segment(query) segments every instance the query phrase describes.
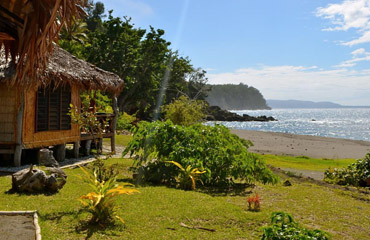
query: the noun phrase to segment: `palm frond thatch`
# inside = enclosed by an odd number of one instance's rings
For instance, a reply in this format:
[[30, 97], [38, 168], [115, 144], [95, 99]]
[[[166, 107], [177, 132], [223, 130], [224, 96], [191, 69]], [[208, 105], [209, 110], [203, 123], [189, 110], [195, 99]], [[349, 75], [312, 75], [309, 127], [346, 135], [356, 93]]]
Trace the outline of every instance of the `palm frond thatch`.
[[[52, 83], [56, 87], [67, 83], [79, 86], [79, 88], [87, 90], [100, 90], [109, 92], [117, 96], [122, 90], [125, 82], [117, 75], [99, 68], [89, 63], [79, 59], [57, 46], [54, 46], [54, 49], [51, 55], [45, 69], [38, 69], [35, 74], [35, 76], [38, 81], [33, 83], [31, 87], [36, 88], [40, 86], [46, 86]], [[10, 84], [16, 72], [16, 66], [11, 62], [7, 62], [5, 58], [5, 52], [0, 50], [0, 84]], [[24, 78], [29, 81], [29, 75]]]
[[73, 19], [81, 18], [84, 14], [83, 7], [87, 2], [84, 0], [10, 0], [6, 1], [0, 1], [0, 49], [4, 47], [6, 60], [10, 57], [12, 63], [16, 65], [16, 72], [11, 82], [13, 84], [32, 85], [37, 80], [35, 77], [37, 69], [45, 69], [50, 54], [53, 50], [53, 42], [57, 41], [59, 32], [64, 24], [71, 26]]

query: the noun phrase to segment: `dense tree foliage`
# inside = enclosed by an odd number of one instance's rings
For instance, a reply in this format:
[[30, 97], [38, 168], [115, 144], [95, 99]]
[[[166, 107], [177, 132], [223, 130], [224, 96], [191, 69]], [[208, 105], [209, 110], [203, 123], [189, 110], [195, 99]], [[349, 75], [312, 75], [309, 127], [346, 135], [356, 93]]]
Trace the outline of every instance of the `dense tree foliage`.
[[270, 109], [266, 103], [266, 101], [260, 92], [255, 88], [241, 83], [238, 85], [231, 84], [219, 85], [211, 85], [211, 90], [208, 94], [207, 100], [211, 106], [218, 106], [224, 109], [243, 110], [252, 109]]
[[122, 18], [112, 17], [112, 10], [105, 19], [104, 6], [101, 2], [91, 3], [86, 10], [88, 14], [84, 21], [76, 22], [72, 29], [65, 29], [61, 37], [60, 45], [69, 52], [92, 63], [105, 70], [116, 73], [125, 80], [125, 87], [118, 99], [120, 111], [133, 114], [142, 119], [152, 119], [157, 114], [161, 113], [161, 106], [169, 103], [180, 96], [185, 95], [193, 99], [204, 99], [207, 90], [206, 83], [205, 71], [193, 67], [189, 58], [180, 56], [176, 50], [171, 49], [171, 43], [164, 38], [165, 31], [151, 27], [147, 30], [135, 27], [130, 18]]

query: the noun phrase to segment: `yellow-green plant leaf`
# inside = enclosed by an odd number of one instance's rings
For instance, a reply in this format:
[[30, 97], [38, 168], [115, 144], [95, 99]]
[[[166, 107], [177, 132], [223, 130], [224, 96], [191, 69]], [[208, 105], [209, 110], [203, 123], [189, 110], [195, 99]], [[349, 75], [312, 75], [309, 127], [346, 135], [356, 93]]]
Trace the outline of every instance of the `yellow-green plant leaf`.
[[166, 162], [174, 164], [176, 166], [183, 171], [185, 171], [185, 170], [181, 164], [177, 162], [173, 161], [166, 161]]

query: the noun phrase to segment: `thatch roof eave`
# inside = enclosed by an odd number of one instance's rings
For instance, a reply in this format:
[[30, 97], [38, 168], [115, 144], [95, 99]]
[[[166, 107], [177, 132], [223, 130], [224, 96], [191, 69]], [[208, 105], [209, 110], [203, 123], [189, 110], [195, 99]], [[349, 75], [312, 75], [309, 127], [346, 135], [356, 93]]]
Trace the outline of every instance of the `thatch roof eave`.
[[[94, 65], [79, 59], [59, 47], [55, 46], [52, 54], [44, 70], [38, 70], [36, 76], [37, 79], [25, 82], [31, 83], [35, 87], [48, 85], [52, 82], [56, 85], [68, 83], [76, 85], [85, 90], [100, 90], [112, 93], [112, 94], [117, 95], [122, 91], [124, 85], [124, 81], [117, 75], [99, 68]], [[14, 64], [6, 61], [4, 54], [1, 54], [0, 59], [0, 82], [8, 82], [10, 83], [15, 73]]]

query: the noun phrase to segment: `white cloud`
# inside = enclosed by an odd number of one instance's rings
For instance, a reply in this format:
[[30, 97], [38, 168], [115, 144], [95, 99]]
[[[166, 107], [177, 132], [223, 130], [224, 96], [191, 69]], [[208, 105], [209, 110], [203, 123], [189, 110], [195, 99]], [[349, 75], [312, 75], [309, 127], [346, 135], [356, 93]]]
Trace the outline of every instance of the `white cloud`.
[[351, 67], [355, 66], [358, 62], [365, 61], [370, 61], [370, 52], [368, 52], [363, 48], [362, 48], [355, 50], [351, 53], [352, 55], [352, 59], [345, 61], [338, 65], [334, 66], [335, 67], [344, 68]]
[[360, 48], [360, 49], [355, 50], [352, 52], [350, 53], [355, 56], [359, 55], [363, 55], [366, 54], [366, 50], [364, 48]]
[[266, 99], [291, 99], [321, 101], [334, 101], [342, 104], [369, 105], [370, 101], [370, 96], [368, 96], [368, 89], [370, 89], [370, 82], [368, 78], [370, 70], [356, 71], [351, 71], [344, 69], [325, 70], [319, 69], [315, 66], [311, 67], [297, 66], [264, 66], [259, 68], [247, 68], [239, 69], [233, 72], [214, 74], [207, 74], [210, 84], [222, 84], [231, 83], [235, 84], [242, 83], [255, 87], [260, 90]]
[[356, 29], [361, 36], [351, 41], [341, 43], [344, 45], [353, 46], [358, 44], [370, 42], [370, 0], [346, 0], [341, 3], [337, 4], [330, 4], [326, 7], [321, 7], [317, 9], [316, 14], [318, 16], [330, 20], [334, 27], [330, 27], [323, 30], [332, 31], [346, 31], [350, 29]]

